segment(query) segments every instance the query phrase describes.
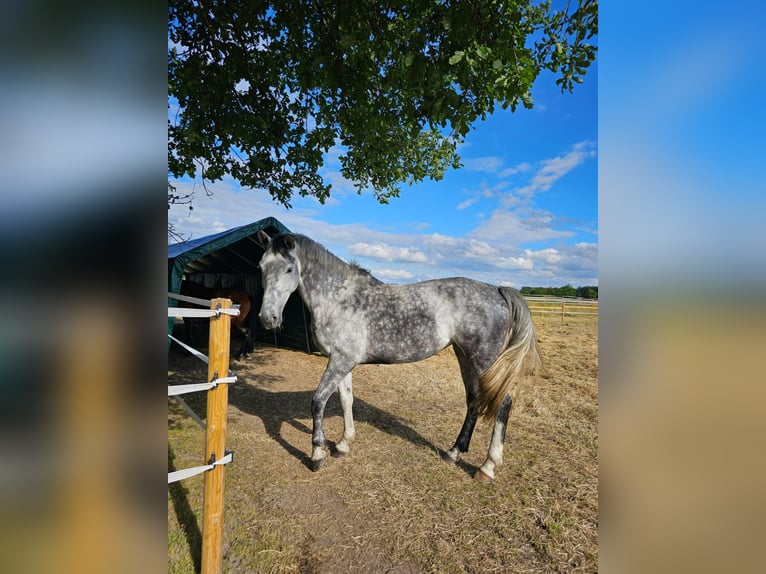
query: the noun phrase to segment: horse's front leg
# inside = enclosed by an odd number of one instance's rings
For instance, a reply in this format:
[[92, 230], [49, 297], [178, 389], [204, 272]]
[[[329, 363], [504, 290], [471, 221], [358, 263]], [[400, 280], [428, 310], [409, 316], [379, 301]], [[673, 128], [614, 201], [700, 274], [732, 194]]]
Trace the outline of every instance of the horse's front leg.
[[352, 374], [348, 373], [339, 386], [340, 400], [343, 412], [344, 420], [344, 429], [341, 441], [336, 446], [336, 452], [337, 456], [342, 456], [348, 454], [350, 447], [350, 443], [355, 437], [355, 432], [352, 409], [353, 405], [352, 378]]
[[237, 360], [240, 360], [247, 355], [250, 350], [251, 334], [249, 328], [238, 328], [243, 335], [243, 339], [237, 356]]
[[353, 365], [349, 366], [345, 363], [331, 357], [317, 389], [313, 395], [311, 409], [313, 421], [312, 444], [312, 454], [311, 458], [312, 470], [317, 471], [324, 465], [326, 457], [325, 442], [323, 423], [324, 411], [329, 398], [346, 376], [350, 376], [350, 372]]

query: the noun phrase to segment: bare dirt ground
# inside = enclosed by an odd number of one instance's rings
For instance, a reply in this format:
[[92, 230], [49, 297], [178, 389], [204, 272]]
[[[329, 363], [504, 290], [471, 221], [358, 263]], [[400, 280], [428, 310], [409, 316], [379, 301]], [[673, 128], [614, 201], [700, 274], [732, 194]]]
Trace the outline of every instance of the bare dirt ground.
[[[230, 387], [227, 446], [235, 453], [233, 463], [226, 467], [224, 553], [224, 572], [378, 573], [469, 572], [597, 572], [598, 507], [598, 324], [592, 319], [560, 323], [560, 318], [534, 317], [545, 364], [537, 378], [522, 384], [510, 419], [503, 465], [497, 471], [497, 479], [489, 484], [472, 480], [471, 473], [485, 458], [491, 429], [488, 423], [479, 422], [469, 452], [457, 467], [441, 461], [439, 451], [451, 447], [463, 421], [465, 401], [458, 365], [451, 348], [421, 363], [390, 366], [364, 364], [353, 371], [357, 437], [347, 458], [330, 458], [325, 468], [315, 474], [308, 468], [311, 443], [310, 399], [326, 363], [325, 357], [260, 345], [248, 358], [231, 364], [240, 381]], [[168, 487], [169, 572], [193, 572], [199, 568], [203, 478], [196, 477]], [[173, 400], [169, 404], [169, 468], [180, 469], [203, 463], [204, 433]], [[174, 346], [169, 355], [169, 382], [177, 385], [206, 379], [206, 365]], [[327, 404], [325, 432], [331, 447], [343, 432], [341, 411], [337, 393]], [[205, 413], [204, 392], [186, 398], [199, 414]]]

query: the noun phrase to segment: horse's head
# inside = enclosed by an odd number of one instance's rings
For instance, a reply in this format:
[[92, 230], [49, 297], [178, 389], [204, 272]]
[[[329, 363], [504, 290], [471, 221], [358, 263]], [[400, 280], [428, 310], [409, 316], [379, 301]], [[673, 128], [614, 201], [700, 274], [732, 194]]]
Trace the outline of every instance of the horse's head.
[[287, 234], [282, 234], [271, 239], [262, 229], [257, 236], [260, 243], [266, 248], [259, 265], [262, 277], [263, 299], [259, 317], [265, 328], [274, 329], [281, 327], [284, 307], [289, 297], [297, 288], [300, 282], [300, 262], [295, 254], [296, 246], [294, 236]]

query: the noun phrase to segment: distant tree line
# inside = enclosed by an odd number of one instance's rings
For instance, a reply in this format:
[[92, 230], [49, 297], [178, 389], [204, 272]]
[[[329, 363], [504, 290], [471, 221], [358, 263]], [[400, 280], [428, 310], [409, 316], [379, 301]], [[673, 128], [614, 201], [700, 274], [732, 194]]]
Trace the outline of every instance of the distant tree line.
[[564, 297], [578, 297], [590, 299], [598, 299], [598, 286], [589, 286], [573, 287], [570, 283], [560, 287], [531, 287], [525, 286], [520, 289], [521, 295], [542, 295]]

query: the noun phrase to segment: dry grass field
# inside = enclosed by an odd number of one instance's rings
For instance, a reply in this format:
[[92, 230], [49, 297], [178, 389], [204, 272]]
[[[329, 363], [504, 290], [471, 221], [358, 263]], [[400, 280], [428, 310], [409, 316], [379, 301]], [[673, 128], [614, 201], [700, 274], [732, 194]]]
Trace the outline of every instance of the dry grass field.
[[[260, 345], [246, 360], [231, 362], [239, 381], [231, 387], [227, 447], [235, 452], [233, 463], [226, 467], [223, 572], [264, 573], [378, 573], [597, 572], [598, 564], [598, 326], [595, 317], [561, 318], [536, 315], [535, 322], [545, 364], [539, 376], [521, 386], [510, 420], [503, 463], [493, 483], [474, 482], [470, 472], [485, 459], [491, 426], [479, 422], [469, 452], [457, 467], [442, 462], [438, 451], [451, 447], [462, 424], [465, 405], [458, 365], [451, 349], [420, 363], [391, 366], [363, 365], [353, 371], [357, 438], [346, 458], [331, 458], [319, 473], [309, 471], [311, 438], [310, 399], [326, 363], [325, 357]], [[196, 477], [168, 486], [168, 571], [178, 573], [194, 572], [199, 567], [202, 517], [203, 478]], [[174, 401], [169, 401], [169, 469], [179, 469], [202, 464], [205, 434]], [[170, 384], [198, 382], [206, 378], [206, 366], [174, 346], [169, 357]], [[343, 425], [337, 393], [327, 404], [325, 432], [329, 442], [339, 440]], [[198, 413], [204, 414], [204, 392], [186, 397]]]

